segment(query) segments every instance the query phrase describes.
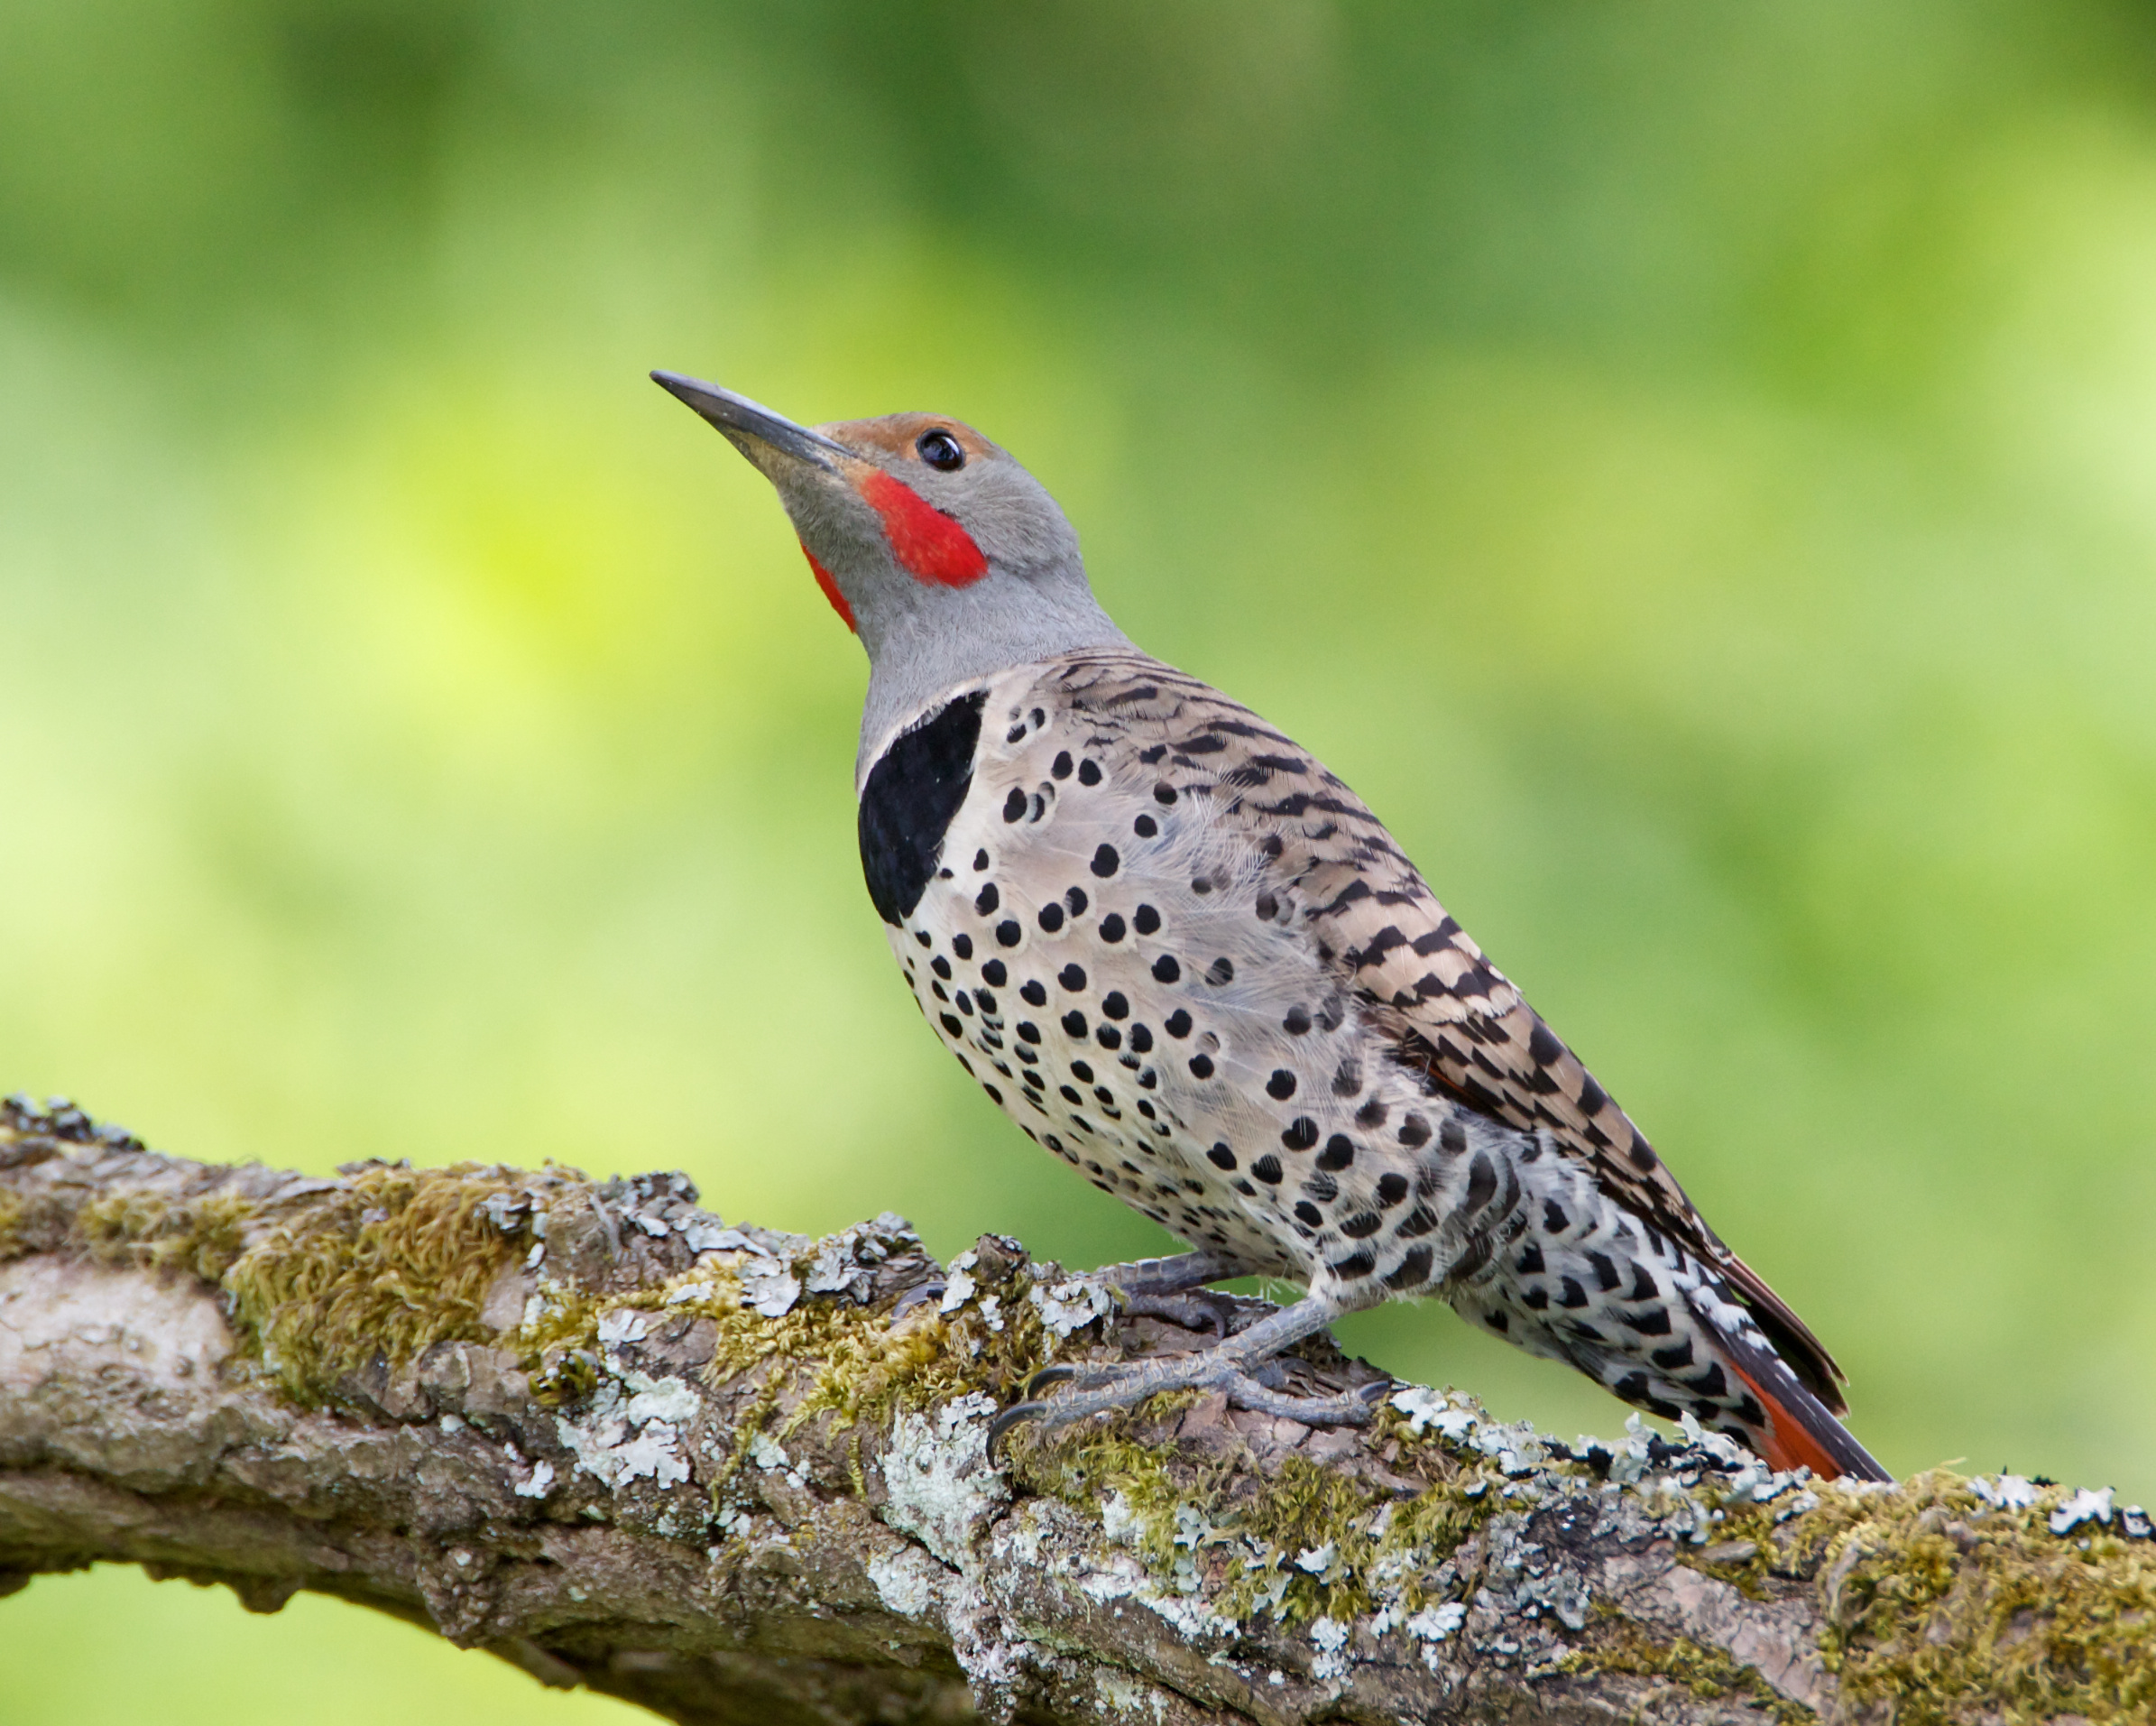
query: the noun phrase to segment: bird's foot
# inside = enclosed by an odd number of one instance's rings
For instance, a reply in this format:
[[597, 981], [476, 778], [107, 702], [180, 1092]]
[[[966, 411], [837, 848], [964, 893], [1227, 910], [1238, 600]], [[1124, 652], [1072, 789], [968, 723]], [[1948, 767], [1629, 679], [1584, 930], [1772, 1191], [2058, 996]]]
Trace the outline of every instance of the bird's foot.
[[[1018, 1401], [998, 1415], [988, 1431], [988, 1448], [992, 1461], [1001, 1440], [1018, 1425], [1036, 1422], [1051, 1430], [1099, 1414], [1125, 1410], [1162, 1391], [1193, 1388], [1221, 1390], [1232, 1407], [1315, 1426], [1368, 1425], [1376, 1405], [1393, 1387], [1387, 1380], [1340, 1394], [1301, 1396], [1280, 1389], [1286, 1378], [1276, 1361], [1254, 1365], [1217, 1346], [1166, 1359], [1080, 1367], [1065, 1363], [1046, 1367], [1028, 1378]], [[1065, 1385], [1073, 1387], [1065, 1395], [1048, 1394]]]
[[1235, 1330], [1239, 1306], [1234, 1297], [1202, 1288], [1171, 1294], [1125, 1294], [1121, 1310], [1126, 1316], [1159, 1318], [1193, 1331], [1211, 1331], [1217, 1338], [1225, 1339]]

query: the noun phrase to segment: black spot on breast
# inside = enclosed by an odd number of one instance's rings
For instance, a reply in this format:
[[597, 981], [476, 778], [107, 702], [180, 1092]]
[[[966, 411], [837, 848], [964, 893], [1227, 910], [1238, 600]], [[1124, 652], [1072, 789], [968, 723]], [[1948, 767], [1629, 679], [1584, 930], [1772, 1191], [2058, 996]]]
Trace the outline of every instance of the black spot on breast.
[[1208, 1158], [1219, 1168], [1231, 1171], [1237, 1168], [1237, 1159], [1231, 1149], [1224, 1142], [1216, 1142], [1207, 1152]]
[[1497, 1196], [1497, 1165], [1478, 1151], [1469, 1168], [1469, 1198], [1466, 1202], [1466, 1210], [1479, 1210]]
[[1324, 1149], [1316, 1159], [1319, 1168], [1330, 1170], [1344, 1169], [1353, 1163], [1355, 1152], [1353, 1143], [1344, 1134], [1333, 1134], [1327, 1141]]
[[1073, 760], [1068, 751], [1058, 752], [1052, 764], [1051, 771], [1052, 777], [1059, 780], [1068, 778], [1073, 771]]
[[1257, 1179], [1267, 1185], [1277, 1185], [1282, 1177], [1281, 1165], [1276, 1157], [1268, 1153], [1256, 1159], [1250, 1166], [1249, 1173]]
[[1397, 1289], [1418, 1287], [1428, 1281], [1431, 1271], [1433, 1255], [1429, 1246], [1419, 1246], [1410, 1251], [1403, 1259], [1399, 1266], [1382, 1278], [1387, 1287]]
[[1101, 922], [1099, 932], [1103, 942], [1110, 944], [1120, 943], [1127, 931], [1124, 918], [1119, 914], [1109, 913]]
[[1295, 1214], [1298, 1219], [1313, 1227], [1322, 1223], [1323, 1217], [1317, 1205], [1307, 1200], [1300, 1200], [1295, 1206]]
[[1062, 928], [1064, 920], [1064, 911], [1059, 904], [1052, 901], [1041, 907], [1037, 914], [1038, 924], [1045, 932], [1055, 933]]
[[1006, 986], [1008, 980], [1008, 970], [1001, 960], [990, 958], [981, 966], [981, 974], [984, 981], [992, 986], [999, 988]]
[[1308, 1116], [1297, 1117], [1281, 1135], [1283, 1143], [1288, 1149], [1300, 1151], [1308, 1149], [1317, 1142], [1318, 1130], [1315, 1121]]
[[1377, 1200], [1381, 1207], [1389, 1208], [1404, 1201], [1409, 1190], [1409, 1183], [1404, 1176], [1396, 1172], [1388, 1172], [1380, 1177], [1376, 1189]]
[[1133, 915], [1133, 925], [1140, 936], [1150, 936], [1157, 931], [1161, 925], [1161, 919], [1157, 911], [1151, 904], [1141, 903], [1137, 907]]
[[968, 792], [981, 727], [983, 694], [977, 692], [947, 704], [928, 720], [896, 739], [871, 769], [858, 811], [858, 837], [865, 880], [872, 903], [886, 924], [900, 927], [915, 909], [934, 873], [946, 830]]

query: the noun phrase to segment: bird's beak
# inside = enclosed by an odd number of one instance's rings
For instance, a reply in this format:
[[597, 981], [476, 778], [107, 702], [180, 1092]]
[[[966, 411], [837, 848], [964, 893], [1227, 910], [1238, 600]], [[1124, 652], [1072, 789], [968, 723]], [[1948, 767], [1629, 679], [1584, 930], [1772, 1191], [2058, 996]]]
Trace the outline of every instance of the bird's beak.
[[843, 446], [767, 409], [750, 399], [711, 383], [672, 372], [656, 369], [650, 374], [654, 382], [688, 405], [755, 461], [757, 444], [834, 474], [840, 472], [839, 462], [858, 463], [861, 458]]

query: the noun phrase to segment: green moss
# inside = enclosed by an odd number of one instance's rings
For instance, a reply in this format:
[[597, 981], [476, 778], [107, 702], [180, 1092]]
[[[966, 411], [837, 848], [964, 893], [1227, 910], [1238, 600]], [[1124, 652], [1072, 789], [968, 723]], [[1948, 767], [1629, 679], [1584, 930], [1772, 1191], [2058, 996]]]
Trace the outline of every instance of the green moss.
[[95, 1196], [85, 1203], [71, 1220], [69, 1243], [100, 1262], [183, 1270], [217, 1286], [244, 1251], [244, 1229], [253, 1207], [237, 1195], [217, 1193], [173, 1204], [138, 1189]]
[[520, 1188], [509, 1172], [465, 1164], [439, 1170], [374, 1164], [347, 1177], [336, 1191], [311, 1200], [261, 1232], [222, 1275], [235, 1319], [290, 1394], [302, 1403], [321, 1401], [339, 1378], [377, 1355], [401, 1365], [438, 1341], [493, 1341], [480, 1315], [487, 1291], [520, 1252], [520, 1244], [476, 1208], [488, 1198]]
[[1982, 1718], [2013, 1723], [2078, 1713], [2097, 1721], [2146, 1720], [2156, 1708], [2156, 1556], [2149, 1543], [2126, 1541], [2092, 1523], [2065, 1538], [2050, 1532], [2047, 1517], [2064, 1495], [2054, 1491], [2019, 1511], [1991, 1507], [1962, 1478], [1939, 1471], [1912, 1477], [1891, 1494], [1831, 1494], [1801, 1525], [1798, 1541], [1817, 1562], [1829, 1626], [1821, 1646], [1852, 1704], [1884, 1704], [1900, 1726], [1939, 1726]]
[[1571, 1674], [1609, 1673], [1660, 1678], [1679, 1685], [1701, 1700], [1741, 1699], [1768, 1713], [1783, 1726], [1798, 1726], [1818, 1720], [1815, 1712], [1776, 1693], [1756, 1668], [1739, 1662], [1725, 1652], [1680, 1637], [1665, 1642], [1655, 1639], [1638, 1621], [1611, 1610], [1599, 1613], [1593, 1645], [1563, 1657], [1559, 1668]]
[[0, 1264], [24, 1253], [28, 1249], [23, 1234], [21, 1224], [26, 1208], [20, 1198], [0, 1188]]

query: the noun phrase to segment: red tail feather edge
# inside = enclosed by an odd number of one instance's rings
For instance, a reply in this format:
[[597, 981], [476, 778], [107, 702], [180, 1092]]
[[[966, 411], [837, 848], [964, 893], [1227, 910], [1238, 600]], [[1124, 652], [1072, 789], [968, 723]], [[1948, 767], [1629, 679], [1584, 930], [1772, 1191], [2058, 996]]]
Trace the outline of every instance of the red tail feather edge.
[[1731, 1366], [1755, 1395], [1768, 1417], [1764, 1429], [1758, 1436], [1761, 1454], [1777, 1471], [1806, 1466], [1821, 1479], [1849, 1478], [1890, 1483], [1893, 1478], [1779, 1359], [1756, 1346], [1724, 1337]]

